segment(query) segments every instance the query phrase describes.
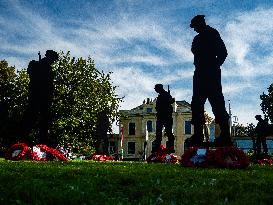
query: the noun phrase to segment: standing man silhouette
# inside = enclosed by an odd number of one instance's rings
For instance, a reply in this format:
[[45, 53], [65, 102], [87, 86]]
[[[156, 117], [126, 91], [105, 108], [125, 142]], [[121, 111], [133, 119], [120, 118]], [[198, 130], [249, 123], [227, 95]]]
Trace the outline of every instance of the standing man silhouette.
[[224, 43], [217, 30], [206, 24], [204, 15], [196, 15], [191, 21], [190, 27], [194, 29], [198, 34], [194, 37], [191, 50], [194, 56], [194, 61], [195, 69], [193, 79], [193, 93], [191, 105], [192, 113], [192, 123], [194, 127], [194, 134], [185, 141], [188, 146], [197, 146], [202, 144], [204, 138], [203, 131], [203, 127], [205, 123], [204, 110], [204, 105], [207, 98], [212, 106], [212, 110], [215, 116], [215, 121], [219, 124], [221, 131], [220, 137], [215, 140], [215, 146], [227, 146], [232, 145], [229, 128], [229, 116], [226, 110], [224, 98], [222, 91], [221, 80], [221, 72], [220, 67], [224, 62], [227, 56], [227, 51]]
[[173, 119], [172, 117], [173, 109], [172, 104], [176, 101], [172, 97], [169, 92], [165, 91], [162, 84], [156, 84], [154, 88], [157, 93], [159, 94], [156, 101], [156, 111], [157, 111], [156, 115], [157, 119], [156, 124], [156, 138], [154, 142], [153, 143], [152, 152], [156, 152], [158, 149], [161, 143], [162, 137], [162, 132], [163, 126], [165, 127], [165, 131], [168, 138], [167, 146], [166, 146], [170, 153], [174, 153], [174, 136], [172, 132]]
[[268, 153], [268, 149], [266, 141], [266, 137], [268, 133], [268, 128], [269, 126], [266, 120], [262, 119], [261, 115], [256, 115], [255, 117], [258, 122], [256, 127], [255, 130], [256, 135], [257, 133], [256, 148], [256, 153], [258, 157], [261, 153], [261, 143], [263, 147], [263, 151], [266, 156]]
[[52, 69], [52, 65], [58, 58], [58, 53], [52, 50], [47, 50], [44, 58], [38, 61], [32, 60], [29, 64], [27, 71], [30, 79], [28, 91], [28, 104], [25, 112], [23, 118], [22, 126], [20, 135], [24, 140], [29, 141], [28, 137], [37, 121], [39, 124], [39, 133], [37, 143], [42, 144], [50, 145], [50, 141], [48, 137], [49, 127], [51, 123], [50, 110], [53, 98], [53, 90], [54, 86], [53, 83], [54, 75]]

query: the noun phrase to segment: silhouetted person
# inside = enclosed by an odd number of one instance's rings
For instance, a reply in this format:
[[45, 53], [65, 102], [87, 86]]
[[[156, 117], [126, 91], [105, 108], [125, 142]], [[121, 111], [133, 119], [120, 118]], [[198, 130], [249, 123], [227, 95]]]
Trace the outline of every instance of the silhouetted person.
[[173, 109], [172, 104], [176, 101], [172, 97], [169, 92], [165, 91], [162, 84], [156, 84], [154, 88], [157, 93], [159, 94], [156, 101], [156, 111], [157, 111], [156, 115], [157, 119], [156, 124], [156, 138], [154, 142], [153, 143], [152, 152], [156, 152], [157, 150], [160, 146], [162, 139], [162, 132], [163, 126], [165, 127], [165, 131], [168, 138], [167, 147], [168, 148], [170, 152], [174, 152], [174, 136], [172, 132], [172, 128], [173, 122], [172, 115]]
[[266, 139], [268, 128], [268, 124], [266, 120], [262, 119], [261, 115], [256, 115], [255, 117], [258, 121], [257, 125], [255, 129], [255, 133], [257, 134], [256, 145], [256, 154], [259, 155], [261, 154], [261, 145], [262, 143], [264, 154], [268, 155], [268, 150], [267, 146]]
[[96, 154], [109, 154], [108, 147], [108, 137], [107, 133], [109, 130], [111, 125], [110, 124], [109, 118], [108, 116], [109, 112], [107, 108], [106, 108], [97, 113], [97, 120], [95, 136], [96, 136], [96, 144], [95, 148], [96, 150]]
[[42, 144], [51, 145], [48, 134], [51, 122], [51, 118], [50, 109], [52, 103], [53, 97], [53, 91], [54, 87], [53, 83], [54, 75], [52, 69], [52, 65], [58, 58], [58, 53], [52, 50], [47, 50], [44, 58], [38, 61], [32, 60], [29, 64], [27, 71], [29, 75], [30, 80], [28, 89], [28, 104], [25, 112], [23, 117], [23, 121], [21, 131], [21, 135], [22, 139], [29, 142], [29, 135], [37, 122], [38, 122], [39, 126], [39, 133], [37, 143]]
[[204, 107], [205, 101], [208, 99], [212, 107], [212, 110], [215, 116], [215, 121], [219, 124], [221, 131], [220, 137], [215, 140], [215, 146], [223, 146], [232, 145], [229, 128], [229, 116], [226, 110], [224, 98], [222, 91], [221, 80], [221, 72], [220, 67], [224, 62], [227, 56], [227, 51], [224, 43], [217, 30], [207, 25], [204, 18], [204, 15], [196, 15], [191, 21], [190, 27], [194, 29], [199, 34], [194, 37], [191, 50], [194, 55], [194, 61], [195, 69], [193, 79], [193, 93], [191, 105], [192, 113], [192, 123], [194, 127], [194, 133], [191, 138], [187, 139], [186, 144], [189, 146], [197, 146], [202, 144], [204, 138], [203, 131], [203, 125], [205, 124]]

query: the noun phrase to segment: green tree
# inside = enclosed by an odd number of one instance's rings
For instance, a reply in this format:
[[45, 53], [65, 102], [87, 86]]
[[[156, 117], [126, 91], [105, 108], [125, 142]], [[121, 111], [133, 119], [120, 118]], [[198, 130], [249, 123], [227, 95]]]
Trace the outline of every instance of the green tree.
[[7, 61], [3, 60], [0, 63], [0, 143], [1, 147], [5, 146], [9, 146], [10, 144], [15, 142], [20, 139], [20, 136], [17, 136], [17, 132], [20, 125], [21, 120], [24, 109], [26, 104], [27, 94], [28, 76], [25, 70], [20, 71], [16, 75], [15, 67], [9, 66]]
[[[122, 99], [117, 97], [115, 93], [116, 87], [112, 85], [110, 73], [101, 72], [95, 68], [94, 62], [90, 57], [86, 60], [82, 58], [77, 59], [70, 56], [69, 51], [67, 54], [61, 53], [59, 60], [54, 66], [55, 78], [55, 89], [53, 107], [53, 120], [52, 133], [57, 141], [58, 142], [66, 146], [71, 146], [83, 153], [89, 153], [93, 150], [96, 140], [95, 135], [98, 113], [106, 109], [109, 120], [111, 124], [118, 116], [118, 107]], [[109, 128], [109, 132], [111, 132], [110, 127]]]
[[[58, 61], [52, 66], [55, 73], [55, 81], [54, 98], [52, 108], [52, 119], [51, 134], [52, 138], [56, 143], [73, 148], [82, 153], [91, 153], [94, 149], [96, 138], [95, 132], [96, 132], [98, 113], [107, 110], [107, 118], [109, 122], [104, 124], [111, 125], [113, 121], [118, 119], [118, 111], [119, 103], [123, 100], [115, 94], [116, 87], [112, 85], [111, 78], [111, 73], [105, 73], [95, 68], [94, 62], [90, 57], [86, 60], [82, 58], [77, 58], [71, 57], [69, 52], [65, 54], [61, 53]], [[27, 94], [29, 78], [25, 68], [16, 74], [14, 67], [9, 67], [7, 61], [0, 61], [0, 145], [6, 147], [20, 139], [20, 136], [16, 136], [17, 131], [22, 119], [23, 113], [27, 104]], [[35, 140], [36, 128], [34, 128], [32, 134]], [[111, 132], [109, 125], [108, 131]]]
[[273, 84], [271, 84], [268, 88], [268, 92], [267, 94], [263, 93], [260, 97], [261, 101], [262, 99], [261, 106], [262, 110], [265, 116], [265, 118], [269, 119], [272, 123], [273, 121]]

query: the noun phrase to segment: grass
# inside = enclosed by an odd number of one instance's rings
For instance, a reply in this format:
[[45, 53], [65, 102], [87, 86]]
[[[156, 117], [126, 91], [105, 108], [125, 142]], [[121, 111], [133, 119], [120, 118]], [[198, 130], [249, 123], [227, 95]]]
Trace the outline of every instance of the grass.
[[66, 205], [89, 204], [95, 205], [100, 204], [111, 204], [115, 205], [130, 204], [166, 204], [170, 205], [181, 204], [185, 205], [204, 204], [272, 204], [273, 198], [273, 166], [261, 166], [255, 165], [243, 170], [211, 169], [200, 169], [184, 168], [177, 164], [150, 164], [138, 162], [109, 162], [79, 161], [61, 162], [57, 161], [45, 162], [23, 161], [12, 161], [0, 160], [0, 204], [35, 204], [39, 205], [46, 204]]

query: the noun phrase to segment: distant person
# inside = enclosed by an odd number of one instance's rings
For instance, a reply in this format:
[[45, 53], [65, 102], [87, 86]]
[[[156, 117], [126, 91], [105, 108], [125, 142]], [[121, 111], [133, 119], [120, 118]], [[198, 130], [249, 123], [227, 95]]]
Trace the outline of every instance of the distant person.
[[52, 69], [52, 65], [58, 58], [58, 53], [52, 50], [47, 50], [44, 58], [43, 58], [38, 61], [32, 60], [29, 64], [27, 70], [28, 75], [30, 79], [28, 89], [28, 102], [26, 110], [23, 117], [23, 121], [21, 129], [21, 137], [26, 141], [30, 143], [29, 136], [36, 123], [38, 122], [39, 128], [39, 133], [37, 141], [38, 144], [42, 144], [51, 145], [51, 141], [49, 139], [49, 127], [51, 123], [51, 117], [50, 111], [53, 98], [53, 91], [54, 87], [53, 83], [54, 75]]
[[157, 93], [159, 94], [156, 101], [156, 112], [157, 110], [156, 116], [157, 120], [156, 121], [156, 138], [153, 144], [152, 152], [156, 152], [160, 146], [161, 145], [162, 137], [162, 132], [163, 126], [165, 127], [165, 131], [168, 138], [167, 147], [168, 148], [170, 153], [174, 153], [174, 136], [172, 132], [173, 119], [172, 117], [173, 109], [172, 105], [175, 101], [170, 94], [170, 93], [165, 90], [164, 89], [162, 84], [156, 84], [154, 88]]
[[227, 51], [224, 43], [217, 30], [206, 24], [204, 15], [196, 15], [191, 21], [190, 27], [199, 34], [194, 37], [191, 50], [194, 56], [194, 61], [195, 69], [193, 79], [193, 93], [191, 105], [192, 113], [192, 123], [194, 127], [194, 133], [191, 138], [186, 139], [186, 146], [197, 146], [202, 144], [204, 139], [203, 130], [203, 126], [205, 125], [204, 106], [206, 100], [208, 99], [212, 107], [212, 110], [215, 116], [215, 122], [219, 124], [221, 132], [219, 137], [214, 140], [216, 146], [227, 146], [232, 145], [229, 127], [229, 116], [226, 110], [224, 98], [222, 91], [221, 80], [221, 72], [220, 67], [224, 62], [227, 56]]
[[262, 119], [261, 115], [256, 115], [255, 117], [258, 121], [257, 125], [255, 129], [255, 133], [257, 134], [256, 145], [256, 153], [258, 157], [261, 153], [261, 143], [263, 147], [263, 151], [266, 156], [268, 153], [268, 149], [266, 141], [266, 137], [268, 132], [268, 128], [269, 126], [267, 121], [263, 119]]

